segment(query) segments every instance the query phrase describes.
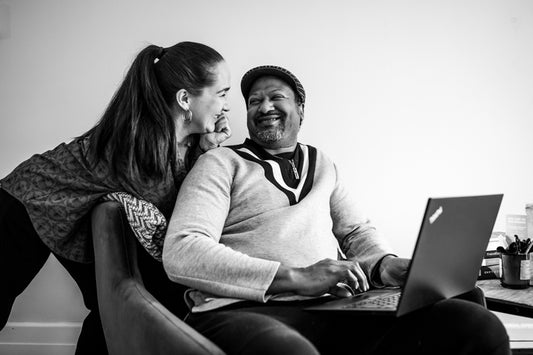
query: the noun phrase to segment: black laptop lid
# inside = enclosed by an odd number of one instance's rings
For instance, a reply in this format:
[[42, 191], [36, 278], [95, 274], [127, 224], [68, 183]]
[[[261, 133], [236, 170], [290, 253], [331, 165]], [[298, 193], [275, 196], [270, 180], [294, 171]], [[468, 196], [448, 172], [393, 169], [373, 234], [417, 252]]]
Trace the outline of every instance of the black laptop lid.
[[422, 223], [398, 309], [398, 317], [411, 311], [434, 303], [439, 300], [456, 296], [473, 289], [475, 285], [484, 254], [488, 244], [503, 196], [504, 195], [494, 195], [440, 198], [430, 198], [427, 204]]

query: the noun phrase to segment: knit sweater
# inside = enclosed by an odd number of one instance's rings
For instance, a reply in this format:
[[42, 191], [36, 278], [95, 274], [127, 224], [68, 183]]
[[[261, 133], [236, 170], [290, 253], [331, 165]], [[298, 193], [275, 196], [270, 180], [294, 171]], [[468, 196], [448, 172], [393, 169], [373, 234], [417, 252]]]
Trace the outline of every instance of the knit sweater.
[[289, 187], [284, 181], [279, 159], [271, 155], [249, 140], [241, 145], [215, 149], [202, 155], [182, 184], [168, 228], [163, 250], [163, 264], [170, 279], [197, 290], [188, 294], [193, 312], [213, 309], [241, 300], [265, 302], [269, 299], [291, 300], [303, 297], [285, 294], [268, 297], [266, 292], [281, 264], [291, 267], [306, 267], [325, 258], [337, 259], [339, 247], [348, 258], [357, 260], [366, 274], [371, 275], [373, 268], [382, 257], [389, 254], [389, 250], [374, 228], [360, 212], [340, 180], [334, 163], [320, 151], [308, 145], [298, 144], [301, 155], [298, 171], [301, 180], [296, 188]]
[[79, 138], [43, 153], [34, 155], [19, 165], [8, 175], [0, 181], [0, 187], [17, 199], [24, 205], [36, 232], [51, 251], [65, 258], [79, 262], [90, 262], [94, 260], [92, 241], [90, 230], [90, 211], [105, 195], [115, 192], [126, 192], [138, 198], [151, 202], [168, 217], [172, 209], [179, 186], [187, 171], [185, 164], [179, 161], [179, 171], [173, 173], [169, 170], [165, 179], [155, 181], [149, 180], [145, 182], [121, 181], [112, 177], [109, 166], [103, 162], [93, 167], [87, 159], [89, 142], [87, 138], [83, 139]]

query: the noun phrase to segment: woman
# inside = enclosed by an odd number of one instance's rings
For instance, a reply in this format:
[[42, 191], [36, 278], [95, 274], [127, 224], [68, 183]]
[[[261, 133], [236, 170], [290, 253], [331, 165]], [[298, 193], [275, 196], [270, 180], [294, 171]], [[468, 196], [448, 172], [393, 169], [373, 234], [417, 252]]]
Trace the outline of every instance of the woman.
[[[217, 146], [231, 135], [225, 114], [229, 109], [226, 98], [230, 85], [229, 71], [223, 57], [212, 48], [199, 43], [183, 42], [167, 48], [150, 45], [139, 53], [97, 125], [86, 133], [69, 143], [64, 143], [45, 153], [33, 156], [0, 181], [0, 272], [5, 286], [0, 294], [0, 329], [5, 326], [14, 300], [27, 286], [41, 268], [51, 252], [64, 265], [80, 287], [87, 308], [91, 311], [84, 322], [77, 349], [78, 354], [96, 346], [99, 338], [101, 351], [106, 351], [97, 308], [92, 247], [89, 225], [90, 210], [103, 196], [113, 192], [125, 192], [152, 203], [168, 218], [171, 214], [179, 186], [193, 161], [203, 151]], [[146, 262], [151, 269], [162, 267], [154, 264], [152, 260]]]

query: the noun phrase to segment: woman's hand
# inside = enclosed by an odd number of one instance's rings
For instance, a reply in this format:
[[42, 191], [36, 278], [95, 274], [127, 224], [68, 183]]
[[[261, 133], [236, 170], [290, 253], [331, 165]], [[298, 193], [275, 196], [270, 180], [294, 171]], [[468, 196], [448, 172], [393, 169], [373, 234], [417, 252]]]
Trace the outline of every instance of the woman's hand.
[[351, 261], [343, 261], [328, 259], [324, 259], [312, 265], [302, 268], [291, 268], [284, 266], [280, 266], [277, 274], [267, 292], [271, 294], [278, 293], [291, 292], [299, 295], [310, 296], [319, 296], [328, 293], [341, 297], [347, 297], [352, 294], [341, 285], [346, 284], [353, 290], [367, 291], [370, 287], [366, 276], [357, 262]]
[[215, 132], [205, 133], [201, 135], [199, 143], [200, 149], [204, 152], [217, 147], [231, 136], [231, 129], [229, 125], [229, 121], [224, 112], [219, 117], [219, 118], [215, 124]]

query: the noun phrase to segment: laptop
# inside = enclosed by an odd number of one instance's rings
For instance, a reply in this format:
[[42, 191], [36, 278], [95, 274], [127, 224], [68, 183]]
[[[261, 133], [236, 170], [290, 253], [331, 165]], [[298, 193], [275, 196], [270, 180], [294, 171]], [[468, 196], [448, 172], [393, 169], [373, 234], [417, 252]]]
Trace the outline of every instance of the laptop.
[[403, 289], [396, 288], [374, 289], [346, 298], [337, 299], [305, 308], [312, 311], [343, 312], [357, 312], [365, 314], [401, 316], [448, 298], [454, 297], [471, 290], [475, 287], [479, 271], [495, 222], [503, 196], [503, 194], [492, 195], [438, 198], [429, 198], [426, 207], [415, 248], [411, 259]]

